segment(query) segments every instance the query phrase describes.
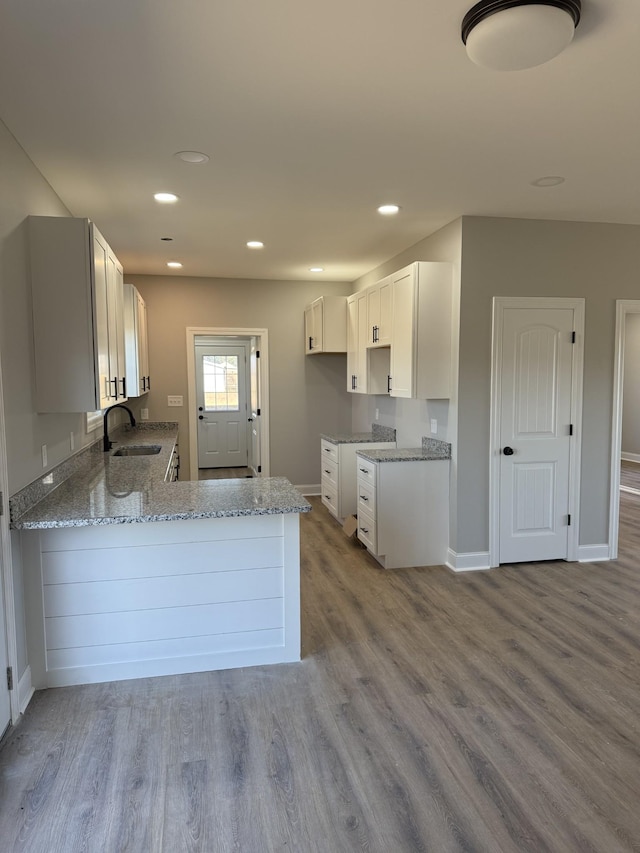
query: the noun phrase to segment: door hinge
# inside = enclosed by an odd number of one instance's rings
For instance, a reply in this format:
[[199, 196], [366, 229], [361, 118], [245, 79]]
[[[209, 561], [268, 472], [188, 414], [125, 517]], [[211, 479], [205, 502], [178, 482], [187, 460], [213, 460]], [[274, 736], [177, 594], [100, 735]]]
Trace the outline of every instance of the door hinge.
[[569, 435], [572, 436], [573, 434], [573, 424], [570, 424], [569, 427]]
[[255, 356], [256, 358], [260, 358], [260, 352], [261, 351], [257, 350]]
[[568, 526], [571, 526], [571, 514], [568, 514], [567, 518], [567, 522]]
[[258, 465], [257, 469], [258, 473], [261, 473], [262, 469], [262, 466], [260, 465]]
[[8, 666], [6, 671], [7, 677], [7, 687], [9, 691], [13, 690], [13, 672], [12, 667]]
[[259, 407], [256, 412], [256, 415], [259, 416], [260, 416], [261, 413], [261, 409]]
[[575, 330], [573, 331], [572, 332], [572, 337], [571, 342], [574, 343], [576, 342], [576, 334]]

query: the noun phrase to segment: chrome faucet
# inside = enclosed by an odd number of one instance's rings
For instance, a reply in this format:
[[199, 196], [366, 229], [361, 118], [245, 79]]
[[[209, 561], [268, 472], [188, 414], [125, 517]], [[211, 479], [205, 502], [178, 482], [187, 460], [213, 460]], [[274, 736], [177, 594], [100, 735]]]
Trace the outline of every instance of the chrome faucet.
[[109, 412], [117, 408], [123, 409], [129, 414], [130, 422], [132, 427], [136, 427], [136, 420], [131, 410], [123, 404], [115, 404], [105, 410], [103, 420], [103, 431], [104, 429], [103, 448], [104, 452], [108, 452], [112, 447], [112, 443], [109, 439], [107, 422]]

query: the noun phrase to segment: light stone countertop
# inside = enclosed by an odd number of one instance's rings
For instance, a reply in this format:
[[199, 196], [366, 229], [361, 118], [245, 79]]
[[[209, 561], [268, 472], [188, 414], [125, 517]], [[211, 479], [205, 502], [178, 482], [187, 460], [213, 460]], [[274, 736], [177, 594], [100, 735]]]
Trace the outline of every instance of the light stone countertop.
[[451, 459], [451, 444], [435, 439], [423, 439], [423, 447], [413, 448], [405, 448], [370, 450], [363, 449], [357, 452], [357, 456], [375, 462], [409, 462], [447, 460]]
[[[285, 477], [165, 482], [165, 477], [177, 436], [177, 431], [145, 429], [115, 432], [117, 442], [108, 454], [94, 455], [95, 462], [87, 468], [72, 475], [25, 513], [12, 521], [11, 526], [17, 529], [38, 529], [177, 520], [232, 517], [309, 512], [312, 507]], [[158, 455], [134, 457], [114, 457], [113, 453], [120, 447], [128, 444], [161, 444], [162, 450]]]
[[380, 443], [383, 439], [372, 436], [372, 433], [347, 433], [343, 434], [321, 434], [320, 437], [325, 440], [333, 444], [368, 443]]

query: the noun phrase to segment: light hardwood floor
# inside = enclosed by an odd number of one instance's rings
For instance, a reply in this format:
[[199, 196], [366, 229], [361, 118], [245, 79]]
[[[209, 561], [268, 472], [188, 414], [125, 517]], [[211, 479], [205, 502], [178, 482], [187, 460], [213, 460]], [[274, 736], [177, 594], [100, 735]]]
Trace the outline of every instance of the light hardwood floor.
[[63, 851], [249, 853], [306, 853], [446, 851], [615, 853], [640, 849], [640, 496], [622, 494], [619, 562], [589, 565], [554, 562], [505, 567], [490, 572], [455, 575], [442, 567], [384, 571], [343, 533], [315, 498], [313, 513], [302, 517], [303, 662], [294, 664], [50, 690], [38, 694], [0, 752], [0, 850], [45, 853]]

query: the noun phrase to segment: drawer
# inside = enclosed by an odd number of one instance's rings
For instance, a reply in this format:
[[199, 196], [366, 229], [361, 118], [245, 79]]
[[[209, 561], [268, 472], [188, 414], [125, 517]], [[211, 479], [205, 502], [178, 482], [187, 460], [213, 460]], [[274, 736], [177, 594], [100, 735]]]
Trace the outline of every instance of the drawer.
[[321, 458], [321, 478], [331, 484], [332, 487], [337, 490], [338, 480], [338, 463], [328, 457], [326, 458]]
[[326, 459], [333, 460], [337, 465], [338, 461], [338, 446], [322, 438], [321, 443], [321, 455], [323, 463]]
[[321, 485], [321, 498], [322, 502], [334, 517], [338, 518], [338, 500], [337, 489], [330, 484], [326, 478], [323, 478]]
[[356, 471], [359, 482], [372, 484], [375, 489], [376, 477], [376, 463], [367, 460], [358, 455], [356, 458]]
[[369, 513], [358, 508], [358, 527], [357, 532], [358, 538], [373, 554], [377, 554], [377, 541], [376, 524], [373, 516]]
[[373, 484], [364, 481], [359, 479], [357, 483], [357, 502], [358, 512], [363, 511], [370, 513], [375, 519], [376, 505], [376, 490]]

